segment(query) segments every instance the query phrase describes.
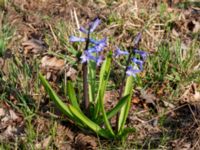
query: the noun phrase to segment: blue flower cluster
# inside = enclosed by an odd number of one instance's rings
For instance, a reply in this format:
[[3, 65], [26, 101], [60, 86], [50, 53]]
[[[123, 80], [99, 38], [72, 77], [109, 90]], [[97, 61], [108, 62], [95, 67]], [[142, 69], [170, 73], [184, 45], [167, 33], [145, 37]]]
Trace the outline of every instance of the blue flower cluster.
[[[70, 36], [69, 41], [72, 42], [88, 42], [88, 45], [84, 51], [81, 57], [81, 63], [89, 62], [91, 60], [95, 61], [98, 67], [102, 62], [103, 60], [103, 56], [99, 56], [100, 52], [107, 46], [107, 38], [104, 38], [98, 41], [92, 38], [90, 38], [90, 34], [94, 31], [101, 22], [101, 20], [97, 18], [94, 21], [89, 24], [89, 26], [88, 30], [83, 27], [80, 27], [80, 31], [88, 35], [87, 38], [72, 36]], [[132, 65], [126, 67], [126, 73], [128, 76], [132, 76], [135, 77], [137, 73], [141, 72], [143, 70], [143, 66], [145, 59], [146, 61], [147, 53], [145, 52], [134, 48], [132, 53], [137, 54], [139, 55], [139, 59], [134, 57], [132, 58], [131, 59]], [[117, 57], [118, 57], [122, 55], [132, 55], [127, 51], [123, 51], [118, 48], [116, 48], [114, 56]], [[141, 33], [138, 33], [133, 42], [134, 43], [134, 47], [138, 47], [138, 45], [141, 39]]]
[[99, 56], [99, 54], [107, 45], [107, 38], [103, 38], [103, 39], [98, 41], [94, 39], [90, 38], [90, 35], [96, 28], [101, 22], [101, 20], [97, 18], [92, 22], [89, 24], [89, 28], [88, 30], [82, 27], [80, 27], [80, 31], [88, 35], [88, 37], [86, 38], [78, 37], [74, 36], [70, 36], [69, 41], [72, 42], [86, 42], [88, 41], [91, 46], [88, 45], [87, 49], [86, 50], [85, 49], [81, 57], [81, 63], [83, 63], [87, 62], [91, 60], [95, 61], [98, 67], [102, 62], [103, 60], [103, 56]]
[[[137, 55], [137, 53], [140, 57], [140, 59], [136, 58], [135, 57], [131, 58], [132, 65], [128, 66], [127, 65], [126, 73], [129, 77], [130, 76], [136, 77], [136, 74], [141, 72], [143, 70], [143, 66], [144, 62], [145, 61], [147, 56], [147, 52], [142, 51], [135, 48], [133, 49], [133, 53]], [[118, 57], [122, 55], [130, 55], [128, 51], [123, 51], [118, 48], [115, 51], [115, 57]], [[141, 39], [141, 33], [137, 33], [139, 34], [135, 37], [134, 42], [134, 46], [137, 46], [139, 43]]]

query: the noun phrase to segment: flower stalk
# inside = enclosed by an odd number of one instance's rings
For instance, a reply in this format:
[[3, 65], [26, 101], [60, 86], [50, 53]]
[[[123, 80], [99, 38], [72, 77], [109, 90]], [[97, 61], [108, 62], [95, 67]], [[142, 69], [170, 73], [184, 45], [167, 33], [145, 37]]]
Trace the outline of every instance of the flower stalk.
[[[87, 61], [85, 61], [82, 66], [83, 76], [83, 97], [84, 107], [87, 115], [89, 115], [89, 100], [88, 85], [88, 78], [87, 74], [88, 72]], [[85, 47], [84, 52], [86, 52], [89, 46], [90, 40], [89, 41], [90, 37], [90, 29], [89, 29], [87, 34], [87, 38]]]

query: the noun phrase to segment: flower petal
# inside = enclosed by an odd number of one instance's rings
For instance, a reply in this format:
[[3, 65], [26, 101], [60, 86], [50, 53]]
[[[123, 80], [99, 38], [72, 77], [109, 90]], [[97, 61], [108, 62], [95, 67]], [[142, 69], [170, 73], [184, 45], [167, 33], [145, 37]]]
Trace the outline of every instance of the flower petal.
[[120, 50], [117, 46], [117, 49], [115, 51], [115, 55], [114, 53], [115, 57], [119, 57], [121, 55], [128, 55], [130, 53], [128, 51], [124, 51]]
[[140, 70], [143, 70], [143, 64], [144, 62], [143, 61], [136, 58], [132, 58], [132, 61], [138, 65], [139, 65]]
[[101, 66], [100, 65], [103, 61], [103, 56], [99, 56], [98, 58], [97, 56], [96, 62], [97, 66]]
[[90, 25], [90, 32], [93, 32], [96, 28], [101, 22], [102, 21], [98, 18], [96, 18]]
[[141, 39], [142, 34], [140, 33], [142, 32], [139, 32], [134, 39], [133, 43], [134, 41], [134, 45], [138, 45]]
[[85, 51], [83, 55], [80, 57], [82, 61], [80, 62], [83, 63], [90, 61], [88, 60], [92, 60], [96, 61], [96, 58], [92, 55], [93, 54], [87, 51]]
[[[92, 47], [87, 50], [91, 53], [95, 53], [93, 52], [97, 53], [102, 51], [105, 46], [106, 48], [107, 44], [106, 42], [107, 38], [105, 38], [99, 41], [95, 41], [96, 45], [95, 43], [95, 46]], [[93, 40], [93, 42], [94, 42], [94, 41]]]
[[70, 36], [69, 39], [70, 42], [85, 42], [87, 40], [84, 38], [82, 38], [74, 36]]
[[88, 34], [88, 30], [81, 26], [79, 30], [84, 33], [87, 34]]
[[141, 56], [143, 60], [147, 60], [146, 59], [148, 53], [147, 52], [136, 49], [134, 49], [134, 51], [135, 53], [140, 55]]
[[134, 69], [130, 66], [129, 66], [126, 72], [127, 75], [130, 76], [136, 77], [136, 74], [142, 71], [140, 70]]

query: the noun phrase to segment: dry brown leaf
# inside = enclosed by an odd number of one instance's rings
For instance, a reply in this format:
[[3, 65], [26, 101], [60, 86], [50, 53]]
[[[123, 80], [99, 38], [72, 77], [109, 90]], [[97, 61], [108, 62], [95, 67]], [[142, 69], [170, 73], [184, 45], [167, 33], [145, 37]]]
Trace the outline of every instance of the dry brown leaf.
[[85, 150], [89, 150], [87, 149], [93, 150], [97, 149], [97, 145], [96, 138], [92, 136], [81, 134], [83, 133], [81, 133], [77, 135], [75, 139], [75, 147], [76, 149]]
[[45, 56], [44, 56], [41, 61], [42, 65], [40, 66], [52, 69], [54, 68], [55, 70], [59, 70], [63, 69], [65, 65], [65, 61], [63, 59], [59, 59], [55, 57]]
[[65, 67], [66, 65], [65, 66], [65, 61], [63, 59], [59, 59], [55, 57], [45, 56], [44, 56], [41, 61], [41, 67], [42, 71], [46, 74], [46, 78], [49, 79], [52, 77], [54, 81], [55, 79], [56, 81], [57, 75], [59, 75], [64, 72]]
[[71, 150], [72, 149], [71, 145], [74, 141], [74, 133], [68, 128], [62, 125], [58, 124], [56, 137], [54, 142], [55, 142], [56, 147], [62, 150], [69, 150], [67, 149]]
[[0, 108], [0, 117], [4, 117], [5, 115], [6, 114], [4, 109], [2, 108]]
[[143, 103], [144, 108], [151, 108], [156, 112], [158, 112], [158, 109], [156, 105], [157, 100], [159, 100], [155, 97], [156, 96], [144, 90], [141, 90], [141, 93], [140, 98], [145, 101]]
[[191, 103], [196, 102], [200, 102], [200, 92], [198, 91], [197, 90], [197, 84], [193, 84], [195, 83], [191, 84], [192, 85], [188, 86], [184, 93], [180, 98], [181, 102], [186, 102]]
[[140, 101], [141, 100], [137, 97], [133, 97], [132, 100], [133, 105], [134, 104], [138, 104]]
[[15, 134], [13, 133], [17, 131], [16, 128], [10, 125], [9, 125], [3, 133], [2, 135], [6, 138], [11, 137]]
[[44, 42], [40, 40], [34, 39], [30, 39], [30, 40], [23, 42], [22, 45], [24, 48], [24, 52], [23, 52], [25, 56], [31, 53], [33, 54], [37, 54], [43, 52], [46, 48]]
[[177, 150], [189, 150], [193, 147], [190, 146], [192, 146], [191, 142], [184, 141], [186, 140], [184, 139], [178, 139], [174, 141], [173, 141], [172, 145], [174, 148], [172, 149]]
[[52, 142], [52, 138], [53, 137], [49, 136], [40, 142], [35, 144], [35, 148], [38, 149], [42, 150], [46, 150], [50, 144], [51, 140]]
[[164, 101], [162, 101], [165, 107], [174, 108], [175, 108], [175, 104], [174, 106], [172, 103], [162, 100]]
[[10, 117], [10, 119], [15, 120], [19, 118], [14, 111], [10, 109], [9, 111]]
[[69, 77], [72, 81], [76, 80], [77, 75], [77, 71], [73, 68], [67, 65], [66, 64], [64, 60], [63, 59], [55, 58], [57, 57], [48, 56], [44, 56], [41, 61], [41, 68], [44, 74], [46, 74], [46, 78], [48, 79], [52, 79], [51, 78], [55, 81], [59, 75], [63, 74], [65, 72], [66, 77]]

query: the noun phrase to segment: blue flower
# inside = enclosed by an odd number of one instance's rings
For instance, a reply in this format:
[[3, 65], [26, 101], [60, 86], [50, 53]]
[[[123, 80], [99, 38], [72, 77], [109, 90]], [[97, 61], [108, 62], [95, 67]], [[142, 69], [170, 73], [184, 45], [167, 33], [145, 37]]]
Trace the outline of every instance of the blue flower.
[[138, 45], [141, 39], [142, 34], [140, 33], [142, 32], [139, 32], [134, 39], [133, 43], [135, 44], [133, 45]]
[[[93, 52], [96, 52], [96, 53], [101, 52], [103, 50], [103, 48], [107, 46], [107, 42], [106, 42], [107, 41], [107, 38], [105, 38], [99, 41], [96, 41], [95, 43], [96, 43], [95, 46], [94, 46], [88, 49], [89, 52], [93, 53]], [[93, 42], [94, 42], [94, 41]]]
[[96, 58], [96, 62], [97, 66], [101, 66], [100, 65], [103, 61], [103, 56], [100, 56]]
[[127, 75], [130, 76], [136, 77], [136, 74], [141, 72], [141, 70], [135, 69], [134, 70], [132, 66], [129, 66], [126, 72]]
[[70, 36], [69, 39], [70, 42], [85, 42], [87, 40], [84, 38], [74, 36]]
[[87, 34], [88, 34], [88, 30], [87, 30], [83, 27], [81, 26], [79, 30], [84, 33]]
[[97, 18], [88, 26], [90, 26], [89, 30], [90, 28], [90, 33], [92, 33], [101, 22], [102, 21], [98, 18]]
[[92, 60], [96, 61], [96, 59], [90, 52], [86, 51], [84, 51], [83, 55], [80, 57], [82, 61], [80, 62], [82, 63], [89, 62], [87, 61]]
[[144, 62], [143, 61], [136, 58], [132, 58], [132, 60], [135, 64], [139, 65], [140, 70], [142, 71], [143, 69], [143, 64]]
[[116, 57], [119, 57], [121, 55], [128, 55], [130, 53], [128, 51], [124, 51], [120, 50], [117, 46], [117, 50], [116, 48], [114, 56]]
[[[97, 17], [94, 21], [89, 24], [89, 27], [90, 33], [94, 32], [94, 31], [96, 28], [101, 22], [102, 21], [98, 18]], [[84, 33], [87, 34], [88, 34], [88, 30], [83, 27], [79, 27], [81, 28], [79, 30]]]
[[143, 60], [147, 60], [146, 59], [148, 53], [147, 52], [135, 49], [134, 50], [135, 53], [140, 55], [141, 56]]

